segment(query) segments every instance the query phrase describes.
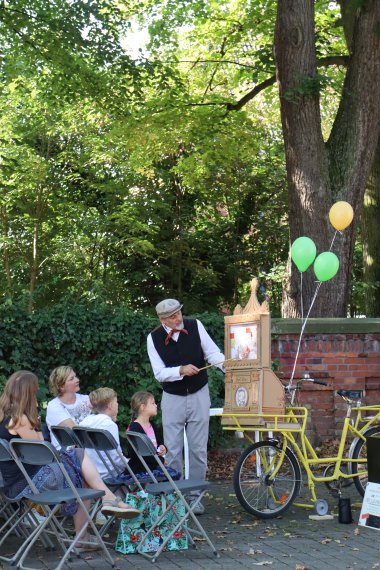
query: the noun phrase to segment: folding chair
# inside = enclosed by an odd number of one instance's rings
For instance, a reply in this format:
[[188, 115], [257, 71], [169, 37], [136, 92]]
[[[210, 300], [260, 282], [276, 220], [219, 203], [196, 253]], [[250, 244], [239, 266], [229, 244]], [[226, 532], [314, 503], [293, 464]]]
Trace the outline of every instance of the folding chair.
[[[78, 440], [81, 447], [94, 451], [107, 470], [108, 474], [102, 477], [104, 482], [114, 492], [118, 492], [125, 497], [126, 492], [129, 490], [129, 486], [135, 486], [141, 490], [141, 485], [118, 448], [118, 444], [112, 435], [106, 430], [91, 428], [80, 426], [73, 426], [71, 429], [75, 438]], [[101, 527], [100, 532], [103, 537], [115, 520], [115, 517], [109, 516]], [[111, 452], [116, 452], [121, 460], [123, 467], [115, 463]], [[124, 471], [127, 471], [127, 476]]]
[[51, 432], [54, 436], [63, 450], [64, 450], [70, 447], [82, 447], [80, 440], [76, 436], [72, 429], [66, 426], [61, 426], [51, 426], [50, 429]]
[[[73, 426], [72, 430], [75, 436], [80, 442], [83, 447], [94, 450], [97, 455], [105, 467], [108, 473], [103, 479], [106, 485], [117, 489], [124, 488], [127, 486], [134, 485], [142, 490], [141, 483], [129, 466], [128, 463], [120, 450], [116, 441], [112, 434], [106, 430], [99, 429], [80, 426]], [[116, 463], [114, 459], [115, 451], [121, 463]], [[129, 472], [126, 475], [125, 471]]]
[[[66, 561], [74, 551], [78, 542], [86, 544], [80, 537], [87, 525], [91, 528], [106, 559], [113, 568], [114, 561], [107, 549], [100, 534], [93, 521], [93, 512], [89, 513], [83, 503], [84, 500], [94, 500], [98, 503], [104, 494], [104, 490], [82, 489], [77, 489], [72, 482], [57, 451], [49, 442], [29, 440], [14, 439], [10, 440], [10, 450], [32, 491], [28, 498], [42, 506], [46, 516], [45, 521], [31, 532], [28, 541], [18, 562], [17, 568], [30, 570], [24, 565], [27, 555], [43, 531], [51, 530], [63, 552], [63, 556], [54, 570], [60, 570], [65, 567]], [[58, 466], [69, 488], [52, 491], [39, 492], [26, 470], [24, 465], [34, 465], [41, 466], [54, 463]], [[55, 515], [57, 514], [62, 504], [76, 502], [84, 511], [86, 520], [82, 528], [74, 538], [69, 536]]]
[[[65, 451], [70, 448], [76, 447], [80, 448], [82, 447], [81, 443], [74, 433], [71, 427], [56, 425], [58, 426], [51, 426], [50, 429], [51, 432], [60, 446], [60, 451]], [[61, 524], [64, 525], [68, 517], [63, 517]]]
[[[12, 556], [0, 555], [0, 560], [8, 562], [13, 566], [24, 552], [25, 544], [29, 539], [30, 533], [30, 527], [34, 528], [38, 527], [38, 522], [33, 515], [33, 504], [23, 499], [11, 499], [3, 492], [4, 486], [0, 469], [0, 513], [2, 520], [0, 527], [0, 551], [4, 553], [3, 545], [8, 537], [13, 534], [21, 538], [22, 542], [19, 548]], [[8, 441], [0, 439], [0, 467], [3, 462], [15, 461], [10, 449]], [[41, 536], [41, 540], [46, 549], [50, 550], [53, 549], [53, 544], [45, 532]]]
[[[151, 494], [164, 496], [171, 495], [175, 497], [171, 500], [166, 500], [166, 508], [159, 517], [144, 534], [137, 548], [137, 552], [155, 562], [160, 554], [164, 549], [167, 543], [177, 530], [182, 527], [186, 534], [192, 547], [197, 547], [192, 536], [200, 536], [204, 538], [216, 557], [220, 557], [214, 546], [193, 511], [196, 506], [200, 501], [209, 485], [209, 482], [202, 480], [192, 480], [188, 479], [184, 480], [174, 481], [167, 470], [165, 466], [161, 461], [153, 444], [147, 436], [138, 432], [128, 431], [126, 434], [127, 439], [154, 482], [149, 484], [145, 487], [145, 491]], [[165, 516], [171, 509], [177, 517], [178, 522], [169, 535], [164, 539], [157, 552], [150, 554], [142, 551], [145, 542], [154, 528], [158, 526]], [[167, 480], [166, 482], [157, 482], [152, 471], [144, 459], [149, 457], [154, 457], [158, 466], [163, 472]], [[199, 497], [190, 505], [186, 499], [185, 494], [191, 493], [191, 491], [200, 491]], [[185, 509], [185, 513], [182, 517], [176, 515], [176, 510], [172, 508], [178, 502], [182, 503]], [[190, 528], [186, 523], [193, 521], [196, 528]]]

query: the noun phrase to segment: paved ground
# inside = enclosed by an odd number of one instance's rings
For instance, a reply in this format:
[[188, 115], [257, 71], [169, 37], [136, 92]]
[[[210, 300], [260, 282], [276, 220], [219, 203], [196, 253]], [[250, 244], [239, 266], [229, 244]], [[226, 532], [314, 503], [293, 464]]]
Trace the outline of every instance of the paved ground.
[[[206, 530], [219, 551], [220, 557], [216, 558], [204, 542], [198, 542], [198, 549], [181, 552], [163, 553], [155, 564], [138, 555], [121, 556], [116, 554], [115, 558], [117, 569], [124, 570], [132, 568], [139, 570], [146, 570], [154, 567], [158, 570], [177, 570], [181, 568], [192, 570], [210, 570], [218, 568], [229, 570], [252, 569], [259, 567], [266, 567], [276, 570], [288, 569], [297, 570], [338, 570], [342, 569], [365, 570], [380, 568], [380, 531], [358, 527], [356, 523], [360, 513], [360, 502], [353, 487], [343, 496], [351, 496], [354, 524], [339, 524], [337, 514], [337, 500], [331, 497], [328, 498], [331, 511], [335, 516], [333, 520], [323, 521], [314, 521], [309, 519], [311, 511], [297, 507], [292, 507], [280, 518], [265, 521], [256, 519], [244, 511], [237, 502], [230, 483], [215, 483], [211, 485], [210, 491], [205, 501], [207, 512], [200, 519]], [[38, 548], [27, 565], [42, 570], [53, 569], [57, 564], [56, 555]], [[77, 559], [66, 566], [70, 570], [107, 569], [109, 565], [95, 553], [90, 560]], [[8, 542], [2, 550], [9, 553], [16, 545], [15, 539]], [[328, 497], [321, 487], [321, 496]], [[10, 567], [4, 563], [4, 570]]]

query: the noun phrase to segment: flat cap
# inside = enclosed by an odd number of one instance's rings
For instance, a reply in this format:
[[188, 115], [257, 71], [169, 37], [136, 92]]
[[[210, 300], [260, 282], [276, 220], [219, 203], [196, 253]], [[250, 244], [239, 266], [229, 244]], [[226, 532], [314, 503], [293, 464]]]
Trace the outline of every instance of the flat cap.
[[156, 310], [158, 317], [163, 318], [168, 318], [181, 309], [183, 305], [179, 301], [175, 299], [166, 299], [156, 304]]

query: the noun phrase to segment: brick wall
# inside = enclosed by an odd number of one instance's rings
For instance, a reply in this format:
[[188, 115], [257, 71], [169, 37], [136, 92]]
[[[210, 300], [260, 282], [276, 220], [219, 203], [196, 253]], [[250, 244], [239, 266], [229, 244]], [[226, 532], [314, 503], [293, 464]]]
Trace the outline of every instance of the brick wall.
[[[380, 319], [309, 319], [301, 341], [300, 350], [294, 378], [301, 378], [306, 370], [311, 377], [328, 382], [327, 387], [304, 383], [300, 396], [300, 405], [305, 405], [309, 410], [309, 435], [316, 444], [324, 440], [334, 438], [339, 434], [346, 407], [342, 399], [334, 393], [339, 389], [364, 389], [366, 393], [363, 403], [370, 405], [380, 402]], [[276, 373], [282, 380], [287, 381], [291, 375], [297, 350], [302, 321], [294, 319], [287, 320], [275, 319], [272, 322], [272, 359], [280, 366]]]

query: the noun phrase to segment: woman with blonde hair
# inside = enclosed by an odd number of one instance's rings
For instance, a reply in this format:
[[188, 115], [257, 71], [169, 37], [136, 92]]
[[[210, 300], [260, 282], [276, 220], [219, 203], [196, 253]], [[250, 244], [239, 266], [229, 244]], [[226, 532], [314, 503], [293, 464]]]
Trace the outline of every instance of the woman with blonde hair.
[[[91, 406], [89, 396], [79, 393], [80, 386], [79, 385], [80, 381], [75, 372], [70, 366], [59, 366], [52, 371], [49, 378], [49, 384], [50, 392], [56, 397], [48, 403], [46, 417], [46, 422], [49, 429], [53, 426], [57, 425], [71, 427], [78, 424], [91, 413]], [[60, 450], [60, 445], [52, 433], [51, 440], [53, 445]]]
[[[0, 400], [0, 438], [9, 441], [14, 438], [43, 440], [37, 408], [38, 377], [30, 371], [23, 370], [14, 373], [9, 377]], [[85, 485], [90, 488], [104, 491], [103, 502], [101, 510], [104, 514], [113, 515], [123, 518], [133, 518], [138, 515], [139, 511], [125, 504], [111, 492], [101, 479], [95, 467], [83, 449], [74, 448], [61, 453], [61, 459], [74, 485], [79, 488]], [[57, 464], [49, 464], [42, 467], [30, 465], [26, 467], [28, 474], [39, 491], [59, 490], [65, 488], [67, 484], [60, 469]], [[1, 463], [1, 470], [4, 482], [3, 492], [9, 497], [15, 499], [26, 497], [32, 493], [31, 489], [22, 473], [14, 462], [10, 461]], [[63, 513], [73, 515], [76, 533], [82, 528], [86, 520], [85, 514], [74, 502], [63, 506]], [[77, 550], [87, 550], [89, 547], [79, 542]], [[81, 537], [83, 541], [88, 541], [87, 535], [83, 533]], [[99, 546], [94, 543], [93, 549]]]

